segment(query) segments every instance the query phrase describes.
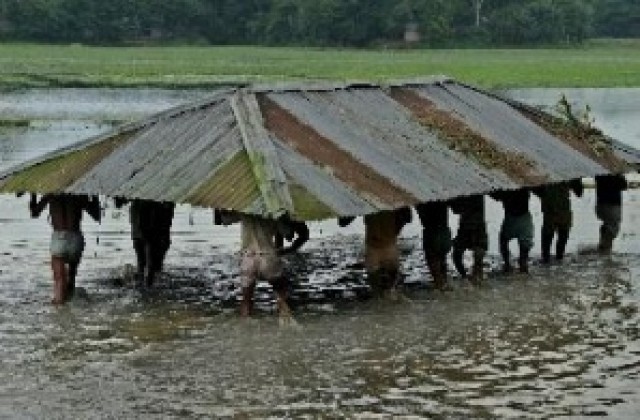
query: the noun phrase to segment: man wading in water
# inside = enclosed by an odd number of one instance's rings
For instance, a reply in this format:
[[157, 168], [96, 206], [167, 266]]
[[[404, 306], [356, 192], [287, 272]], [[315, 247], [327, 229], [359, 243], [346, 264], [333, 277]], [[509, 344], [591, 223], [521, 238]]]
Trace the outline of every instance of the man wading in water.
[[[294, 236], [294, 222], [284, 218], [277, 220], [263, 218], [258, 216], [240, 213], [230, 210], [214, 209], [214, 224], [226, 226], [239, 222], [241, 226], [241, 252], [240, 271], [241, 293], [240, 314], [244, 319], [252, 314], [255, 287], [258, 280], [267, 281], [272, 287], [276, 295], [277, 309], [281, 324], [295, 326], [297, 325], [292, 316], [290, 308], [287, 302], [289, 286], [290, 284], [280, 257], [283, 252], [276, 247], [276, 237], [290, 238]], [[304, 230], [299, 225], [298, 230]]]
[[147, 288], [152, 286], [156, 275], [162, 271], [164, 260], [171, 243], [170, 232], [176, 204], [168, 202], [159, 202], [136, 199], [131, 202], [130, 211], [131, 234], [137, 261], [137, 275], [139, 280], [143, 280]]
[[557, 233], [556, 252], [556, 258], [559, 262], [563, 260], [567, 243], [572, 225], [572, 216], [570, 194], [571, 190], [578, 197], [583, 196], [583, 186], [580, 178], [569, 182], [563, 182], [533, 189], [533, 192], [539, 196], [543, 215], [543, 221], [541, 233], [542, 261], [545, 265], [551, 263], [551, 248], [554, 237]]
[[459, 225], [456, 237], [453, 240], [453, 248], [452, 257], [454, 265], [456, 269], [462, 278], [467, 278], [467, 272], [463, 259], [465, 250], [471, 250], [473, 254], [473, 263], [471, 273], [471, 281], [475, 283], [481, 282], [483, 278], [483, 260], [488, 248], [488, 237], [486, 228], [484, 199], [483, 195], [478, 194], [470, 196], [457, 198], [450, 201], [450, 206], [453, 212], [459, 215]]
[[619, 233], [622, 217], [622, 192], [626, 190], [628, 186], [626, 179], [623, 175], [604, 175], [595, 177], [596, 195], [596, 213], [597, 217], [602, 223], [600, 230], [600, 236], [598, 249], [601, 254], [611, 254], [613, 242]]
[[504, 219], [501, 226], [499, 234], [499, 247], [504, 263], [504, 272], [509, 273], [513, 271], [510, 259], [509, 242], [513, 239], [517, 239], [519, 246], [519, 271], [522, 273], [528, 273], [528, 265], [529, 253], [533, 245], [533, 221], [529, 209], [530, 189], [524, 189], [509, 191], [500, 191], [490, 194], [493, 199], [502, 202], [504, 210]]
[[75, 279], [84, 248], [84, 239], [80, 227], [83, 209], [96, 221], [100, 222], [100, 206], [97, 196], [90, 199], [86, 196], [60, 195], [44, 195], [39, 202], [36, 195], [32, 193], [29, 205], [32, 217], [37, 218], [48, 205], [49, 207], [50, 220], [53, 230], [50, 243], [51, 261], [51, 267], [53, 272], [54, 292], [53, 304], [63, 304], [72, 296], [75, 290]]
[[[374, 296], [388, 298], [393, 300], [402, 298], [397, 289], [400, 278], [400, 256], [397, 241], [399, 235], [403, 227], [411, 222], [412, 216], [410, 208], [405, 207], [390, 211], [384, 211], [364, 216], [365, 234], [365, 266], [367, 274], [367, 281]], [[342, 217], [337, 220], [340, 227], [345, 227], [353, 221], [356, 217]]]
[[415, 207], [423, 227], [422, 238], [422, 242], [425, 259], [430, 272], [433, 278], [434, 286], [438, 289], [445, 291], [450, 289], [448, 282], [446, 258], [452, 247], [452, 242], [451, 233], [448, 222], [448, 211], [449, 203], [444, 201], [433, 201], [419, 204]]

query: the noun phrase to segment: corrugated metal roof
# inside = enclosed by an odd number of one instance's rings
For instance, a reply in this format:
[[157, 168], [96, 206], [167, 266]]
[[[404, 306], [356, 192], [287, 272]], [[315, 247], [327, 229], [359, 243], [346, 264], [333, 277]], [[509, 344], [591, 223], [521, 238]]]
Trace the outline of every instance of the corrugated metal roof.
[[296, 220], [310, 220], [350, 215], [362, 215], [416, 203], [562, 181], [581, 177], [634, 170], [640, 162], [640, 152], [592, 130], [575, 126], [532, 107], [498, 97], [442, 77], [378, 86], [370, 83], [296, 86], [262, 86], [222, 91], [204, 100], [165, 112], [23, 164], [0, 175], [0, 192], [27, 191], [45, 193], [97, 194], [164, 201], [230, 209], [273, 217], [287, 213]]

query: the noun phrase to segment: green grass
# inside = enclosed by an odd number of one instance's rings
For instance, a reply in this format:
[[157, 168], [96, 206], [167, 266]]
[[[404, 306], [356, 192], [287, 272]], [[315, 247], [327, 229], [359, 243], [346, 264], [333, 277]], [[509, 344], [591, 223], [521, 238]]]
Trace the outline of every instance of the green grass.
[[304, 79], [357, 80], [381, 81], [444, 74], [466, 82], [490, 88], [499, 87], [595, 87], [640, 86], [640, 40], [619, 41], [597, 40], [578, 48], [521, 49], [355, 50], [249, 47], [92, 47], [73, 45], [0, 44], [0, 88], [71, 86], [133, 86], [204, 87], [230, 83], [263, 82]]

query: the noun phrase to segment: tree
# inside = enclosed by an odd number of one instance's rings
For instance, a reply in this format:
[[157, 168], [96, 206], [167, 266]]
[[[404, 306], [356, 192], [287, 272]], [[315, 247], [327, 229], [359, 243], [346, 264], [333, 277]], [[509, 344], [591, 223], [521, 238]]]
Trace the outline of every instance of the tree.
[[481, 11], [484, 0], [471, 0], [472, 5], [473, 5], [475, 16], [475, 24], [476, 28], [480, 28], [481, 18]]
[[329, 0], [26, 0], [0, 0], [0, 29], [5, 39], [57, 42], [79, 42], [115, 44], [148, 39], [152, 33], [164, 40], [197, 41], [205, 40], [215, 44], [272, 44], [367, 46], [381, 42], [401, 40], [407, 23], [416, 23], [424, 41], [427, 45], [450, 45], [485, 42], [516, 45], [542, 43], [579, 42], [592, 34], [595, 22], [596, 34], [607, 36], [640, 36], [640, 0]]
[[620, 37], [640, 37], [640, 1], [636, 0], [598, 0], [594, 6], [596, 13], [597, 19], [595, 23], [597, 34], [601, 36]]

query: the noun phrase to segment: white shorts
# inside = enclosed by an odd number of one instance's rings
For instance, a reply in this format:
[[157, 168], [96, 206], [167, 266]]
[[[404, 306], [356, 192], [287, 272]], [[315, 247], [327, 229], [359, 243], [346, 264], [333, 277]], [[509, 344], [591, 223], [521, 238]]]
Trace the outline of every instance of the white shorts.
[[82, 233], [71, 231], [53, 231], [50, 243], [50, 252], [52, 256], [64, 259], [67, 262], [79, 262], [81, 258], [85, 245]]
[[268, 281], [277, 279], [281, 277], [283, 273], [282, 266], [280, 259], [274, 252], [268, 252], [243, 251], [240, 270], [241, 274], [241, 283], [242, 287], [250, 287], [259, 279]]

